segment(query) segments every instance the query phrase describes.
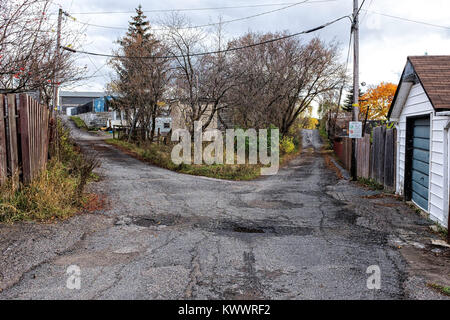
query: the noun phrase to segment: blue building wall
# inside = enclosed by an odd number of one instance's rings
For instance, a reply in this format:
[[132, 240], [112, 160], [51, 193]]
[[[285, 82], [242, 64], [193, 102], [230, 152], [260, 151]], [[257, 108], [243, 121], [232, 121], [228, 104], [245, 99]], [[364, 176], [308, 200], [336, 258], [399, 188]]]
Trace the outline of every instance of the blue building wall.
[[108, 112], [108, 107], [106, 101], [111, 99], [111, 97], [109, 96], [104, 97], [98, 98], [94, 100], [94, 112]]

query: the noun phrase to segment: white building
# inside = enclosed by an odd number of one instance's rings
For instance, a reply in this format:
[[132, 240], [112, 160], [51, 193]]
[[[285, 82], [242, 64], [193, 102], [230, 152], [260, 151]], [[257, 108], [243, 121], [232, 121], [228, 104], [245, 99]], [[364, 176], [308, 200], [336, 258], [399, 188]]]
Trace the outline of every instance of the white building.
[[449, 150], [450, 104], [450, 56], [416, 56], [409, 57], [389, 113], [390, 120], [397, 122], [397, 153], [396, 192], [404, 196], [407, 201], [411, 200], [419, 207], [427, 213], [431, 219], [448, 228], [449, 206], [449, 164], [448, 160]]

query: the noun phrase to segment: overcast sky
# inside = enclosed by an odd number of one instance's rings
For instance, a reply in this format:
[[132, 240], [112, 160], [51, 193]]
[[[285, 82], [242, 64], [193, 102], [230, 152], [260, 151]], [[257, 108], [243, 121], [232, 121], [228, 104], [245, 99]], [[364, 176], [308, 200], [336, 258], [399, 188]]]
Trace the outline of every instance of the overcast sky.
[[[407, 55], [445, 55], [450, 54], [450, 23], [449, 19], [450, 1], [444, 0], [366, 0], [363, 8], [370, 11], [361, 10], [361, 80], [372, 86], [383, 81], [398, 83]], [[299, 0], [229, 0], [225, 1], [205, 0], [167, 0], [163, 1], [133, 0], [56, 0], [55, 2], [68, 12], [73, 14], [79, 21], [108, 26], [127, 28], [127, 23], [132, 14], [80, 14], [78, 13], [132, 11], [140, 2], [145, 10], [200, 8], [268, 4], [280, 3], [285, 5], [264, 7], [195, 11], [187, 11], [183, 13], [191, 19], [193, 25], [199, 25], [218, 21], [220, 16], [225, 21], [248, 16], [284, 7]], [[286, 31], [292, 33], [312, 28], [334, 19], [352, 12], [353, 0], [322, 1], [312, 0], [310, 2], [259, 17], [231, 23], [225, 25], [226, 35], [230, 38], [236, 37], [250, 30], [264, 32]], [[98, 77], [69, 88], [76, 91], [102, 91], [111, 71], [105, 64], [106, 58], [77, 55], [80, 66], [87, 66], [86, 76], [96, 73]], [[90, 26], [86, 29], [85, 40], [81, 49], [94, 52], [109, 53], [114, 46], [114, 41], [124, 34], [126, 30], [101, 28]], [[350, 23], [346, 19], [314, 34], [328, 41], [336, 40], [341, 44], [342, 60], [345, 61], [347, 51]], [[376, 12], [448, 27], [444, 28], [409, 22], [375, 14]], [[150, 23], [155, 23], [163, 13], [147, 12]], [[66, 20], [67, 24], [76, 22]]]

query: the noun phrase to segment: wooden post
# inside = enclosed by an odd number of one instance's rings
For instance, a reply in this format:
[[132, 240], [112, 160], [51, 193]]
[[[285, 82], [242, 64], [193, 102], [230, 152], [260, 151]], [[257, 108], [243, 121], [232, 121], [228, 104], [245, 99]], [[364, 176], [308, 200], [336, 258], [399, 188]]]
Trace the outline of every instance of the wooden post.
[[390, 129], [386, 131], [385, 149], [384, 166], [384, 184], [390, 191], [394, 187], [394, 183], [395, 177], [394, 179], [395, 167], [395, 129]]
[[[359, 61], [359, 13], [360, 9], [358, 0], [353, 0], [353, 20], [352, 29], [354, 40], [354, 49], [353, 72], [353, 105], [352, 120], [357, 122], [359, 119]], [[357, 181], [357, 168], [356, 145], [356, 139], [352, 139], [351, 169], [351, 175], [353, 181]]]
[[31, 182], [32, 176], [32, 171], [33, 171], [31, 158], [33, 155], [33, 149], [35, 148], [30, 148], [30, 131], [33, 132], [33, 126], [29, 122], [29, 113], [30, 109], [29, 100], [27, 96], [22, 93], [19, 98], [20, 100], [19, 118], [20, 122], [20, 134], [21, 138], [22, 158], [23, 182], [27, 184]]
[[19, 173], [18, 153], [17, 134], [16, 108], [16, 97], [13, 93], [7, 96], [8, 106], [8, 110], [9, 144], [9, 159], [11, 174], [13, 177], [17, 173]]
[[7, 176], [7, 160], [6, 137], [6, 133], [5, 114], [4, 110], [5, 102], [5, 96], [1, 94], [0, 95], [0, 184], [4, 182]]

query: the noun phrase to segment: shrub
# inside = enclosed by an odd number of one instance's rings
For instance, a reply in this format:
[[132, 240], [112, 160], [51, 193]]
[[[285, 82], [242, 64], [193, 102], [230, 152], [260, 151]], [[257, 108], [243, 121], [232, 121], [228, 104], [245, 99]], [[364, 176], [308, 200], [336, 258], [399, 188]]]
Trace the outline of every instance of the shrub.
[[43, 221], [55, 219], [64, 219], [74, 214], [82, 208], [86, 201], [84, 194], [84, 189], [88, 181], [93, 178], [93, 169], [98, 166], [98, 162], [94, 156], [87, 156], [82, 154], [70, 138], [68, 129], [58, 123], [58, 142], [52, 158], [48, 163], [46, 169], [28, 185], [17, 183], [17, 176], [9, 179], [0, 186], [0, 222], [10, 223], [23, 220], [32, 220]]
[[285, 154], [289, 154], [295, 151], [295, 149], [294, 138], [292, 137], [285, 136], [281, 139], [280, 144], [280, 151]]

